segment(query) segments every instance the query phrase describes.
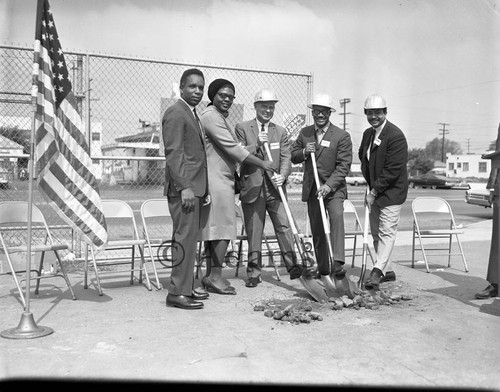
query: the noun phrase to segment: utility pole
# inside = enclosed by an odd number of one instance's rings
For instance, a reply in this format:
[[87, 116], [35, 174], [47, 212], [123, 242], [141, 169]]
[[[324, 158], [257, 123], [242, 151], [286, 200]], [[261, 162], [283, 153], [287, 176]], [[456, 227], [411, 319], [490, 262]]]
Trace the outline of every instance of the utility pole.
[[470, 143], [471, 139], [469, 138], [466, 139], [467, 149], [467, 155], [471, 154], [470, 153]]
[[437, 123], [441, 125], [442, 125], [443, 128], [441, 129], [442, 137], [442, 162], [445, 163], [445, 157], [444, 151], [445, 141], [445, 134], [449, 134], [449, 130], [446, 130], [446, 126], [451, 124], [443, 123]]
[[339, 115], [343, 115], [343, 130], [346, 130], [346, 124], [347, 126], [346, 120], [346, 116], [347, 114], [351, 114], [350, 112], [346, 112], [346, 107], [348, 102], [349, 104], [350, 100], [349, 98], [345, 98], [341, 100], [340, 101], [340, 105], [342, 109], [343, 107], [343, 113], [339, 113]]

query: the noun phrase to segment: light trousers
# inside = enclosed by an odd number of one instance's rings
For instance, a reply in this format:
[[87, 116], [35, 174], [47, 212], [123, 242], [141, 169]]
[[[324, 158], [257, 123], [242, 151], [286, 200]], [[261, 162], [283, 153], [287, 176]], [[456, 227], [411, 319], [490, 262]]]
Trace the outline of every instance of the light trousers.
[[371, 208], [370, 215], [369, 214], [370, 227], [373, 240], [373, 244], [376, 252], [376, 258], [374, 268], [378, 268], [385, 274], [386, 271], [392, 271], [392, 264], [390, 258], [392, 252], [395, 244], [397, 229], [400, 219], [400, 214], [402, 209], [402, 205], [393, 205], [382, 208], [379, 207], [374, 203]]

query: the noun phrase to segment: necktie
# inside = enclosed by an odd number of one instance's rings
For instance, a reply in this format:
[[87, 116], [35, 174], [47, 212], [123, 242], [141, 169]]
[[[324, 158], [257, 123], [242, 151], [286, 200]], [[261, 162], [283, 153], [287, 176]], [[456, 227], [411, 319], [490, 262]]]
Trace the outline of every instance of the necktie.
[[315, 134], [316, 140], [316, 144], [319, 146], [322, 140], [323, 135], [323, 131], [320, 129], [318, 129]]
[[204, 131], [200, 120], [198, 116], [195, 108], [193, 108], [193, 112], [196, 119], [198, 123], [200, 130], [202, 136], [204, 136]]
[[367, 159], [371, 158], [370, 157], [371, 152], [373, 148], [376, 131], [374, 128], [371, 133], [370, 139], [367, 151]]
[[[265, 128], [264, 124], [261, 124], [261, 133], [265, 133], [266, 131], [265, 132]], [[265, 151], [263, 147], [261, 146], [260, 148], [261, 152], [263, 155], [263, 157], [267, 156], [265, 155]]]

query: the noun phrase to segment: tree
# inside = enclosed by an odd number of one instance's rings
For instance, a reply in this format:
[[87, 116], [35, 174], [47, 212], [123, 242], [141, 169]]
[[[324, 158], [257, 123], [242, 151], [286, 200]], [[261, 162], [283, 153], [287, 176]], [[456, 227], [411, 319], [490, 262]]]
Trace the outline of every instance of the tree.
[[411, 173], [425, 173], [434, 168], [434, 160], [429, 158], [425, 150], [421, 148], [413, 148], [408, 151], [408, 166]]
[[[426, 154], [429, 159], [443, 161], [443, 146], [443, 140], [437, 137], [426, 144], [425, 151]], [[462, 154], [462, 150], [460, 144], [454, 141], [445, 138], [444, 147], [444, 157], [448, 153], [455, 154], [457, 155]]]

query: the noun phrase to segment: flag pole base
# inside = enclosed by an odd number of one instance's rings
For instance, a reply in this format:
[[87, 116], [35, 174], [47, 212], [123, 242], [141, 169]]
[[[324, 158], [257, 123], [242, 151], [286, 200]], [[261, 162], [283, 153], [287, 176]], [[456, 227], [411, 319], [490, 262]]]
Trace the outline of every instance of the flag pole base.
[[0, 334], [3, 338], [12, 339], [31, 339], [46, 336], [51, 334], [55, 331], [49, 327], [37, 326], [34, 320], [32, 313], [24, 312], [21, 317], [18, 327], [2, 331]]

